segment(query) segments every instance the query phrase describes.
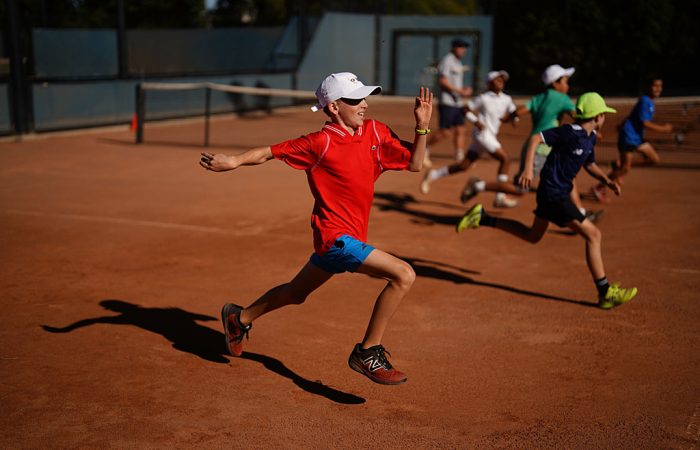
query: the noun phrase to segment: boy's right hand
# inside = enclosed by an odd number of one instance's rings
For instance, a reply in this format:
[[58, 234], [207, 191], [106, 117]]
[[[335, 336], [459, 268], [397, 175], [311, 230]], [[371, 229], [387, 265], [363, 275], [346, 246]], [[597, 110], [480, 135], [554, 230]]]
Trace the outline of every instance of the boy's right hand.
[[222, 154], [216, 154], [206, 153], [202, 152], [199, 164], [207, 170], [218, 172], [226, 171], [234, 169], [238, 167], [235, 156], [229, 156]]

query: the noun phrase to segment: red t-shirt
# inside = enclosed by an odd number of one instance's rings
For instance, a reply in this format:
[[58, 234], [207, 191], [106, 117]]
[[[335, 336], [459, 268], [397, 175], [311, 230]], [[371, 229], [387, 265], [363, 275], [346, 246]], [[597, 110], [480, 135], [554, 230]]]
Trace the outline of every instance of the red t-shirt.
[[337, 238], [346, 234], [366, 243], [369, 216], [374, 194], [374, 183], [382, 172], [388, 170], [406, 170], [410, 165], [412, 144], [399, 139], [387, 126], [374, 120], [365, 120], [352, 136], [338, 124], [326, 122], [322, 130], [271, 146], [273, 156], [294, 168], [306, 171], [308, 182], [315, 201], [311, 219], [315, 251], [322, 256], [332, 247]]

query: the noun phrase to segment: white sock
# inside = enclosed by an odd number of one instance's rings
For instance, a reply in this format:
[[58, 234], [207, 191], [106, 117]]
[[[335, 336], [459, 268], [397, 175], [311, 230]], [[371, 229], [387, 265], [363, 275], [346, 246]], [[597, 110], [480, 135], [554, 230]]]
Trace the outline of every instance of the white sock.
[[496, 192], [496, 200], [502, 200], [506, 198], [506, 194], [502, 192], [498, 192], [497, 194]]
[[449, 166], [444, 166], [437, 169], [435, 169], [431, 170], [429, 177], [430, 181], [434, 181], [440, 178], [445, 177], [449, 175]]
[[497, 180], [500, 182], [507, 182], [508, 180], [508, 175], [506, 174], [498, 174]]
[[474, 189], [479, 192], [483, 192], [485, 190], [486, 182], [482, 180], [480, 180], [474, 183]]

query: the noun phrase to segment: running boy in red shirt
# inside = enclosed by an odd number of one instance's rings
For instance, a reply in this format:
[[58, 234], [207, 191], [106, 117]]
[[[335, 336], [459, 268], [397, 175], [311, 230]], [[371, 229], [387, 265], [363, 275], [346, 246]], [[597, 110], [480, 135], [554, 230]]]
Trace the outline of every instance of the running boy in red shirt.
[[309, 185], [315, 201], [311, 219], [315, 251], [300, 272], [289, 282], [274, 287], [245, 308], [232, 304], [223, 305], [222, 316], [227, 346], [232, 356], [240, 356], [243, 350], [242, 339], [247, 336], [253, 321], [264, 314], [287, 305], [303, 303], [308, 296], [337, 273], [356, 272], [386, 279], [388, 283], [378, 296], [363, 341], [355, 345], [348, 362], [352, 369], [381, 384], [399, 384], [406, 381], [406, 375], [392, 367], [386, 356], [387, 352], [381, 343], [388, 322], [414, 282], [415, 273], [409, 264], [366, 243], [368, 223], [376, 179], [386, 170], [401, 170], [420, 171], [425, 154], [426, 138], [431, 117], [433, 96], [428, 89], [421, 87], [413, 109], [416, 127], [413, 143], [402, 141], [383, 123], [365, 118], [368, 103], [364, 98], [381, 92], [381, 86], [364, 86], [352, 72], [330, 74], [318, 87], [316, 94], [319, 103], [312, 110], [322, 109], [330, 119], [319, 131], [269, 147], [254, 148], [240, 155], [230, 156], [219, 154], [202, 153], [200, 164], [206, 169], [218, 172], [235, 169], [241, 166], [261, 164], [273, 158], [281, 160], [294, 168], [306, 171]]

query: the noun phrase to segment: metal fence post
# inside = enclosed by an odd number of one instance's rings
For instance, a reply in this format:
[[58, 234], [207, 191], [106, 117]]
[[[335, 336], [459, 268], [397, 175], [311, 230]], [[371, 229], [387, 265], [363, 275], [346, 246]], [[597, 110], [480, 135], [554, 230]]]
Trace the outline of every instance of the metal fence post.
[[143, 142], [143, 132], [145, 109], [145, 91], [142, 87], [141, 83], [136, 84], [136, 118], [137, 122], [136, 133], [136, 143], [139, 144]]

